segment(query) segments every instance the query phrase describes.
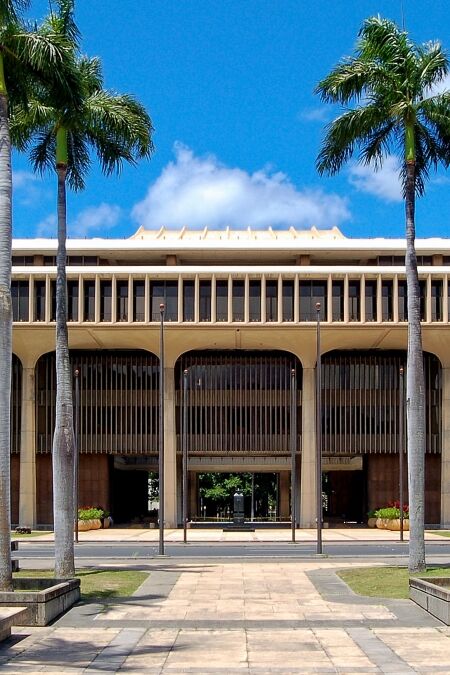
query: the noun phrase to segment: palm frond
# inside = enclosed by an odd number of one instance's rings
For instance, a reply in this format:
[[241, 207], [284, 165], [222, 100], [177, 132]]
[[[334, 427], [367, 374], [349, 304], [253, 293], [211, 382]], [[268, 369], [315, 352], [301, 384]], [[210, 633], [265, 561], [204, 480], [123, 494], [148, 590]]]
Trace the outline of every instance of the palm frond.
[[69, 158], [67, 172], [67, 180], [70, 188], [75, 191], [80, 191], [84, 189], [85, 185], [85, 176], [89, 169], [91, 162], [87, 145], [86, 140], [81, 134], [68, 131], [68, 152]]
[[[362, 160], [367, 162], [367, 157], [372, 155], [377, 164], [381, 161], [380, 151], [388, 142], [388, 138], [393, 126], [392, 120], [386, 120], [386, 112], [373, 104], [348, 111], [329, 124], [326, 130], [326, 135], [317, 162], [317, 168], [320, 174], [328, 173], [332, 175], [337, 173], [352, 155], [356, 147], [360, 147]], [[376, 140], [379, 135], [378, 146]]]
[[35, 144], [30, 153], [30, 160], [34, 170], [38, 173], [43, 174], [47, 171], [54, 171], [55, 167], [56, 139], [53, 128], [49, 130], [42, 130], [35, 135]]
[[443, 49], [440, 43], [434, 42], [417, 48], [417, 65], [418, 83], [420, 88], [420, 92], [423, 96], [423, 91], [439, 84], [449, 72], [449, 62], [447, 53]]
[[31, 3], [31, 0], [0, 0], [0, 21], [2, 25], [6, 25], [11, 22], [16, 22], [19, 18], [21, 13], [29, 7]]

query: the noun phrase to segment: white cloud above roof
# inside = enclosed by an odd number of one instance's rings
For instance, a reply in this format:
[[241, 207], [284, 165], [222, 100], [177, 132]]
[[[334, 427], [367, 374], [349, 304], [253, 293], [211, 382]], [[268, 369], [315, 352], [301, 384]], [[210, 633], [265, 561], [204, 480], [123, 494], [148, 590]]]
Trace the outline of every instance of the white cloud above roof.
[[334, 194], [329, 194], [319, 189], [298, 189], [284, 173], [262, 169], [251, 174], [239, 168], [231, 168], [224, 165], [213, 155], [199, 157], [188, 147], [178, 143], [174, 145], [175, 160], [168, 163], [154, 183], [150, 185], [146, 197], [133, 208], [133, 217], [146, 228], [158, 228], [162, 226], [178, 228], [183, 226], [221, 228], [228, 226], [235, 228], [252, 227], [256, 228], [293, 226], [300, 228], [309, 228], [313, 225], [328, 228], [349, 219], [350, 215], [346, 199]]
[[367, 165], [354, 163], [350, 165], [349, 172], [349, 181], [358, 191], [370, 194], [388, 202], [398, 202], [402, 201], [402, 189], [399, 176], [400, 166], [400, 161], [398, 157], [391, 155], [384, 160], [382, 169], [376, 170], [371, 165]]

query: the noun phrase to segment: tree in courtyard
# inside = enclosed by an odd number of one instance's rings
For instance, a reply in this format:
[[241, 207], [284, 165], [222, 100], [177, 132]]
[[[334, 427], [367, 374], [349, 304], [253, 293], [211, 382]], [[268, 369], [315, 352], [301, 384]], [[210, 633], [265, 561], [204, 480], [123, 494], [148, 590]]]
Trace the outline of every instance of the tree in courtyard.
[[407, 369], [407, 442], [409, 473], [410, 535], [409, 568], [413, 572], [425, 569], [424, 520], [425, 404], [425, 388], [421, 332], [420, 295], [415, 244], [415, 200], [424, 194], [426, 181], [431, 169], [436, 169], [440, 163], [446, 168], [450, 162], [450, 92], [436, 93], [436, 87], [449, 72], [448, 55], [437, 42], [417, 45], [391, 21], [380, 18], [368, 18], [362, 26], [354, 55], [341, 61], [318, 85], [316, 91], [325, 102], [342, 104], [347, 109], [329, 125], [317, 162], [319, 174], [336, 174], [358, 149], [360, 162], [373, 165], [377, 171], [389, 153], [399, 153], [402, 158], [400, 172], [405, 203], [406, 225], [406, 265], [408, 322]]
[[54, 525], [55, 535], [55, 573], [57, 577], [66, 578], [74, 575], [73, 520], [74, 516], [73, 483], [74, 452], [75, 448], [73, 421], [72, 376], [70, 366], [67, 321], [66, 256], [66, 184], [75, 191], [84, 189], [86, 175], [91, 163], [91, 153], [95, 153], [106, 176], [119, 171], [124, 161], [135, 164], [137, 159], [150, 156], [153, 150], [151, 121], [143, 106], [132, 97], [104, 90], [100, 59], [83, 57], [78, 54], [78, 31], [73, 18], [74, 0], [61, 0], [57, 14], [52, 11], [47, 20], [48, 27], [71, 43], [76, 66], [76, 73], [82, 101], [77, 106], [55, 86], [35, 85], [33, 98], [25, 105], [17, 105], [13, 110], [12, 132], [15, 143], [22, 151], [31, 147], [30, 156], [34, 169], [42, 173], [47, 169], [57, 172], [57, 216], [58, 238], [56, 291], [56, 365], [57, 377], [56, 416], [52, 455], [53, 460]]
[[12, 191], [11, 146], [9, 119], [9, 107], [15, 102], [26, 102], [30, 85], [38, 80], [52, 82], [63, 91], [76, 95], [73, 82], [70, 53], [65, 42], [47, 26], [38, 29], [26, 26], [20, 17], [20, 12], [29, 6], [28, 0], [0, 0], [0, 364], [1, 368], [0, 389], [0, 590], [12, 589], [10, 542], [10, 415], [12, 336], [11, 271], [12, 217]]

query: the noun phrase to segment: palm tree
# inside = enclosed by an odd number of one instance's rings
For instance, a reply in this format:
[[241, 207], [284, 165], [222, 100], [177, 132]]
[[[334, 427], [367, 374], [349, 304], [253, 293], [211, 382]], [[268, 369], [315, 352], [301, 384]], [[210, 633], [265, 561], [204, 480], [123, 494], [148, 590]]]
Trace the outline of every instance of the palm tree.
[[408, 302], [407, 390], [407, 442], [409, 474], [410, 534], [409, 567], [411, 572], [425, 570], [424, 517], [425, 405], [425, 390], [420, 315], [420, 295], [415, 244], [415, 198], [423, 195], [430, 169], [436, 169], [441, 162], [446, 168], [450, 162], [450, 93], [433, 94], [433, 88], [441, 82], [449, 70], [449, 59], [439, 43], [415, 44], [393, 22], [378, 17], [366, 19], [360, 31], [355, 55], [341, 61], [318, 85], [316, 91], [325, 102], [338, 103], [346, 107], [353, 104], [327, 127], [326, 134], [317, 162], [318, 173], [336, 174], [358, 148], [360, 161], [379, 169], [389, 153], [396, 152], [403, 157], [400, 173], [403, 187], [406, 217], [406, 271]]
[[76, 95], [70, 64], [71, 55], [65, 42], [48, 27], [30, 30], [19, 18], [20, 11], [28, 7], [28, 0], [0, 0], [0, 361], [1, 367], [0, 390], [0, 590], [12, 589], [10, 542], [10, 394], [12, 341], [11, 270], [12, 204], [11, 145], [9, 123], [9, 106], [16, 101], [26, 101], [29, 84], [36, 79], [52, 81], [68, 94]]
[[[130, 96], [116, 94], [104, 90], [100, 61], [96, 58], [76, 57], [76, 73], [81, 91], [81, 105], [74, 105], [56, 88], [37, 85], [34, 96], [26, 106], [19, 105], [14, 108], [12, 119], [12, 137], [22, 151], [31, 146], [30, 158], [35, 170], [42, 173], [48, 168], [57, 174], [57, 203], [58, 239], [56, 293], [56, 364], [57, 378], [56, 415], [52, 457], [53, 461], [54, 522], [55, 540], [55, 574], [59, 579], [74, 576], [73, 520], [74, 516], [73, 484], [74, 454], [75, 447], [73, 421], [72, 378], [70, 366], [67, 321], [66, 261], [66, 182], [75, 191], [83, 189], [86, 174], [91, 163], [91, 152], [96, 154], [104, 173], [108, 175], [120, 170], [124, 161], [134, 164], [138, 158], [148, 157], [153, 150], [151, 121], [143, 106]], [[60, 5], [58, 14], [52, 13], [48, 19], [49, 26], [72, 42], [74, 55], [77, 50], [77, 30], [73, 20], [73, 0], [64, 0]]]

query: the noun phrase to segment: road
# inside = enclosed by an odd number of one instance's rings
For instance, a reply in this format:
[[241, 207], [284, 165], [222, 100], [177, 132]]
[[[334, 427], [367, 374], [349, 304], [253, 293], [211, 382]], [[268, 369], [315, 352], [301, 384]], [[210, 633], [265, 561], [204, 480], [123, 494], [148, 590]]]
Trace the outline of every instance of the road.
[[[198, 542], [191, 544], [175, 543], [165, 544], [165, 555], [174, 561], [193, 560], [197, 561], [218, 559], [222, 560], [231, 559], [310, 559], [316, 557], [316, 546], [314, 542], [293, 543], [289, 542], [227, 543]], [[162, 560], [158, 555], [158, 545], [154, 543], [122, 542], [83, 542], [75, 545], [76, 562], [80, 566], [96, 566], [110, 563], [135, 565]], [[323, 547], [323, 555], [334, 558], [395, 559], [399, 562], [408, 555], [408, 543], [396, 542], [327, 542]], [[21, 561], [21, 567], [47, 567], [52, 559], [54, 551], [53, 542], [40, 542], [29, 540], [19, 542], [19, 550], [12, 555]], [[441, 564], [450, 562], [450, 540], [441, 542], [431, 542], [426, 545], [427, 561]]]

